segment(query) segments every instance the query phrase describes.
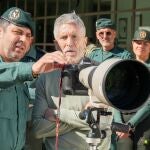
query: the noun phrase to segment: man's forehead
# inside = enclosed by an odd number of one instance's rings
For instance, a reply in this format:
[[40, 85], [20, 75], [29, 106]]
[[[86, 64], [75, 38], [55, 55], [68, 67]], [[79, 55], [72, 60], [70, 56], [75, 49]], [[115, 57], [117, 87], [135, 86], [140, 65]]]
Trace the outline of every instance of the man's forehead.
[[108, 28], [104, 28], [96, 30], [99, 32], [104, 31], [116, 32], [115, 31], [115, 30]]
[[12, 30], [20, 30], [26, 32], [30, 34], [32, 34], [30, 29], [27, 27], [22, 27], [12, 24], [10, 24], [8, 28], [10, 28]]
[[[75, 29], [77, 30], [80, 29], [78, 25], [74, 23], [63, 23], [65, 24], [61, 24], [59, 28], [67, 28], [68, 32], [70, 29], [70, 28]], [[69, 25], [70, 27], [69, 29], [68, 27]]]
[[81, 28], [80, 30], [79, 26], [77, 26], [74, 24], [62, 24], [59, 29], [58, 35], [59, 33], [59, 35], [62, 34], [70, 34], [77, 35], [81, 35]]

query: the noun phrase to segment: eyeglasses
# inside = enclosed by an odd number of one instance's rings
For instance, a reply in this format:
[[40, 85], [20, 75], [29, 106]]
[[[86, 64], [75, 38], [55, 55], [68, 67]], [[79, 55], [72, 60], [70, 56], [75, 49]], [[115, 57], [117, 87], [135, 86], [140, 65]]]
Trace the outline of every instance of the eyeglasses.
[[104, 34], [108, 36], [112, 35], [112, 32], [108, 31], [109, 32], [99, 32], [99, 35], [101, 36], [105, 35]]

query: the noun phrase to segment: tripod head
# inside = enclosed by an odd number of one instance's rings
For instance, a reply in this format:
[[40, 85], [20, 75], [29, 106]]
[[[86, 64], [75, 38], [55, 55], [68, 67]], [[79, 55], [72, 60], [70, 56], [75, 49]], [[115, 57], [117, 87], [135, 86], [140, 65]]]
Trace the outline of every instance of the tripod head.
[[102, 138], [103, 140], [106, 136], [106, 134], [105, 130], [101, 130], [100, 123], [100, 119], [101, 115], [108, 116], [106, 115], [110, 115], [113, 113], [111, 112], [106, 112], [108, 111], [104, 108], [100, 108], [92, 107], [94, 108], [89, 108], [85, 110], [79, 114], [80, 119], [85, 120], [86, 120], [86, 121], [89, 125], [89, 126], [91, 129], [87, 135], [86, 141], [89, 145], [90, 146], [90, 150], [96, 150], [98, 145], [101, 141]]

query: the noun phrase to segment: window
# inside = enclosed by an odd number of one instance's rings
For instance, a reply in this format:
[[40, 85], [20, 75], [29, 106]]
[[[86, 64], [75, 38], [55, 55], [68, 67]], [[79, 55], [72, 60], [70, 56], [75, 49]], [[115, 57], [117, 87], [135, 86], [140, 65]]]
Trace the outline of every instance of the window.
[[[82, 18], [85, 23], [87, 31], [87, 36], [88, 36], [94, 39], [96, 44], [95, 29], [95, 21], [99, 18], [105, 17], [106, 18], [112, 18], [112, 20], [116, 21], [118, 33], [119, 31], [119, 21], [117, 21], [121, 18], [125, 18], [126, 17], [128, 21], [128, 26], [127, 33], [131, 35], [131, 37], [134, 31], [137, 26], [136, 22], [137, 18], [137, 12], [141, 14], [142, 20], [139, 25], [145, 25], [145, 26], [150, 24], [149, 22], [150, 4], [149, 2], [145, 0], [141, 3], [141, 0], [136, 0], [136, 4], [134, 0], [80, 0], [8, 0], [2, 1], [0, 1], [0, 13], [2, 13], [8, 8], [13, 6], [17, 6], [30, 12], [36, 23], [36, 35], [35, 37], [36, 41], [36, 45], [43, 47], [45, 50], [48, 49], [47, 51], [53, 51], [54, 47], [53, 40], [54, 39], [53, 34], [53, 26], [55, 18], [64, 13], [67, 13], [73, 11], [74, 9], [76, 13]], [[132, 38], [127, 36], [126, 42], [127, 47], [128, 46]], [[124, 14], [129, 14], [125, 16]]]

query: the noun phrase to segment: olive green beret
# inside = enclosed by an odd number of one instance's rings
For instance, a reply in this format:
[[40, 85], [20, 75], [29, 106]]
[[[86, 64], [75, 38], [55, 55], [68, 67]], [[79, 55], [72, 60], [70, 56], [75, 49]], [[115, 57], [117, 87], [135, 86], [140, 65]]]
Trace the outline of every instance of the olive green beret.
[[2, 19], [7, 20], [7, 21], [12, 23], [13, 24], [17, 26], [24, 27], [28, 27], [31, 31], [33, 35], [34, 29], [34, 23], [31, 17], [31, 14], [22, 10], [22, 9], [15, 7], [13, 7], [9, 9], [4, 12], [1, 16]]
[[150, 32], [146, 30], [142, 29], [139, 29], [135, 31], [134, 36], [132, 40], [134, 41], [135, 40], [150, 41]]
[[96, 30], [104, 28], [108, 28], [116, 30], [116, 28], [115, 23], [111, 20], [107, 18], [100, 18], [102, 19], [98, 19], [96, 22]]

